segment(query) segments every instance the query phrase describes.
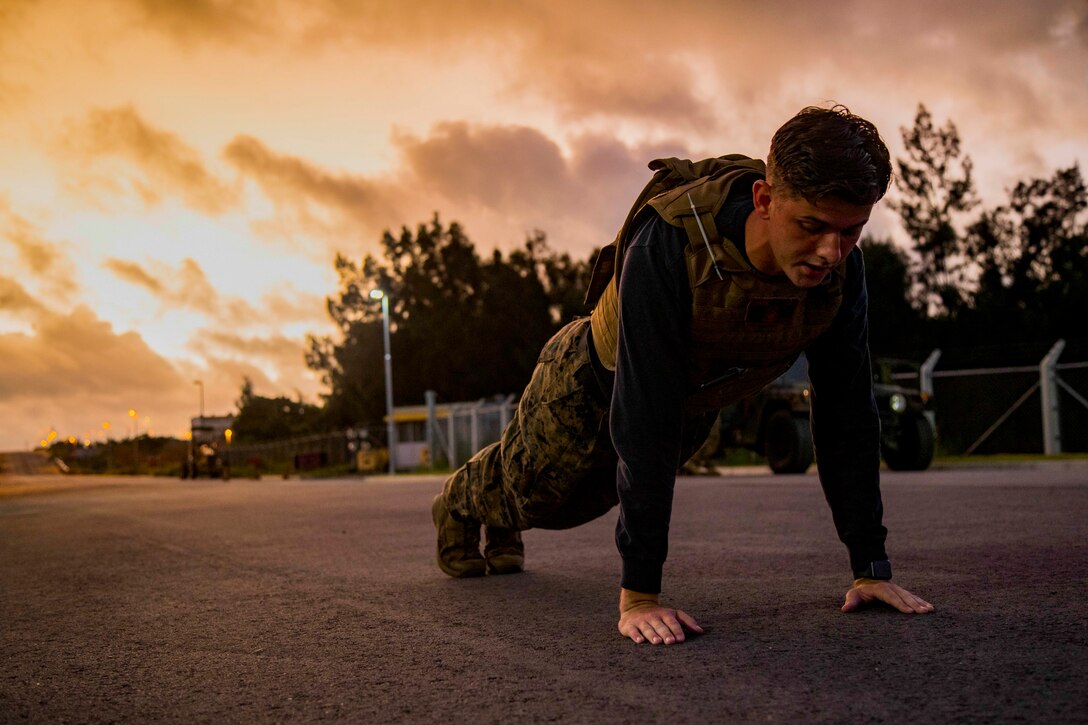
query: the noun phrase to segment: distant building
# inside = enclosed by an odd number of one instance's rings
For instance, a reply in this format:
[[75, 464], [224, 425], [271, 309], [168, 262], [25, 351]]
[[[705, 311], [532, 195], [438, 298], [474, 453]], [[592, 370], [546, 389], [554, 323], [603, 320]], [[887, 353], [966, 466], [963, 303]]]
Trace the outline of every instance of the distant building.
[[394, 408], [394, 421], [397, 435], [396, 466], [398, 470], [413, 470], [419, 467], [430, 467], [436, 464], [456, 468], [484, 446], [499, 440], [516, 407], [515, 396], [509, 395], [480, 400], [418, 406], [402, 406]]

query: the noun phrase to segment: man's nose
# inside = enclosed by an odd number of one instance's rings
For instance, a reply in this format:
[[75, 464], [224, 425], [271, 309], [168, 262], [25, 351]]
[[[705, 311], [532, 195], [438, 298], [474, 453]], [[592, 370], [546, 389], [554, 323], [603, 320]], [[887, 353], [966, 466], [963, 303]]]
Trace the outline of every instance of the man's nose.
[[820, 237], [817, 247], [817, 254], [822, 260], [828, 264], [836, 264], [842, 259], [843, 235], [839, 232], [828, 232]]

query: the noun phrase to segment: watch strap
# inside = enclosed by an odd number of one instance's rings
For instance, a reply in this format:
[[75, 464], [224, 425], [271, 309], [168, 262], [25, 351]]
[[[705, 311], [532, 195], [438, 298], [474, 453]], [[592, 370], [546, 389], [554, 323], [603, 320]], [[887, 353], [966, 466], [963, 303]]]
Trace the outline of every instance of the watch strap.
[[854, 572], [855, 578], [866, 578], [878, 580], [890, 580], [892, 576], [891, 562], [887, 560], [871, 561], [866, 568]]

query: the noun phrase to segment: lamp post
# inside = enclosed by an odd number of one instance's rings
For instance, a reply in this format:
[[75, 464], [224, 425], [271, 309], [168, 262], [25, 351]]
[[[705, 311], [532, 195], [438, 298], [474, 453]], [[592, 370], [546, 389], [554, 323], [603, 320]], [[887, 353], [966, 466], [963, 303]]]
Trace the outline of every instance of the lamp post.
[[[188, 445], [187, 458], [183, 474], [183, 478], [191, 477], [196, 479], [196, 444], [192, 420], [191, 420], [188, 438]], [[199, 387], [200, 392], [199, 397], [199, 416], [196, 425], [203, 428], [204, 424], [204, 384], [202, 380], [192, 380], [193, 384]]]
[[387, 439], [389, 466], [389, 472], [392, 476], [395, 472], [395, 464], [396, 434], [393, 413], [392, 373], [390, 343], [389, 296], [381, 289], [370, 290], [369, 297], [381, 301], [383, 328], [385, 391], [387, 419]]
[[138, 430], [137, 411], [134, 409], [129, 409], [128, 414], [132, 422], [133, 439], [134, 461], [134, 473], [139, 474]]

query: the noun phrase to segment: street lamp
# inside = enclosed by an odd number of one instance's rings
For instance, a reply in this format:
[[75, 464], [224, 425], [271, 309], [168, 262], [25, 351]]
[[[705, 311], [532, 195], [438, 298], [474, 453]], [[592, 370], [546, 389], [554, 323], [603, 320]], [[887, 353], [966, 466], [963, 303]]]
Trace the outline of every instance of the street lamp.
[[392, 476], [395, 472], [395, 459], [396, 437], [393, 410], [392, 371], [390, 345], [389, 296], [382, 289], [374, 289], [369, 292], [370, 299], [381, 300], [383, 327], [384, 359], [385, 389], [387, 420], [387, 429], [389, 472]]
[[199, 408], [199, 413], [201, 420], [204, 416], [204, 384], [202, 380], [194, 380], [192, 384], [199, 386], [200, 390], [200, 395], [199, 399], [200, 403]]

